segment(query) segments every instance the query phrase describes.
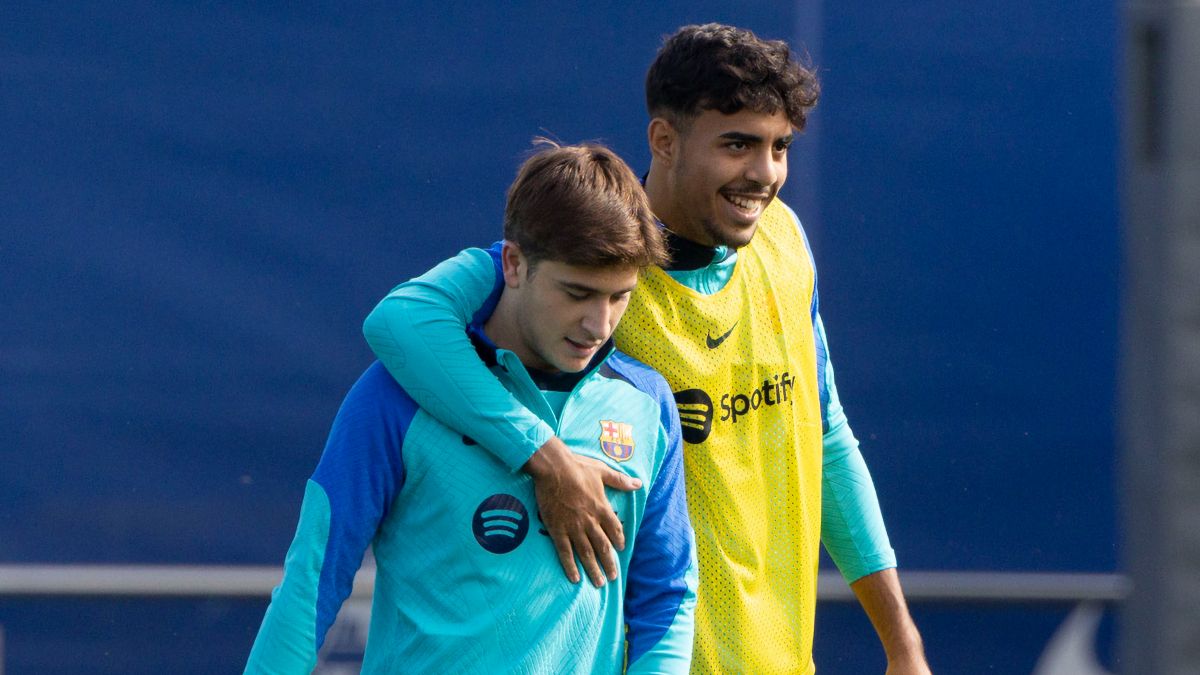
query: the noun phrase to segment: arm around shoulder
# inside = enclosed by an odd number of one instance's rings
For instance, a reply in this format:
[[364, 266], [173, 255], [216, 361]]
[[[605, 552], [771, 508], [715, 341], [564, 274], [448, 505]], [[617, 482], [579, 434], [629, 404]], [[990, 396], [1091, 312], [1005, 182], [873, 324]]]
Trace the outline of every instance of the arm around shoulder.
[[550, 427], [519, 403], [485, 367], [467, 336], [466, 327], [479, 313], [490, 314], [503, 285], [491, 252], [469, 248], [422, 275], [395, 288], [370, 312], [363, 325], [364, 338], [388, 371], [428, 413], [446, 425], [476, 441], [513, 470], [519, 470], [537, 449], [554, 437]]
[[593, 553], [593, 544], [606, 538], [618, 548], [623, 548], [623, 534], [604, 497], [604, 485], [625, 491], [637, 487], [626, 483], [623, 474], [582, 466], [547, 424], [522, 405], [484, 365], [467, 335], [467, 324], [489, 317], [503, 289], [503, 277], [498, 268], [499, 244], [488, 251], [469, 249], [415, 279], [398, 286], [381, 301], [364, 322], [364, 337], [392, 376], [426, 412], [445, 425], [478, 443], [513, 471], [525, 469], [535, 480], [539, 508], [568, 579], [579, 580], [574, 558], [578, 554], [594, 584], [603, 584], [602, 566], [612, 579], [616, 568], [611, 556]]

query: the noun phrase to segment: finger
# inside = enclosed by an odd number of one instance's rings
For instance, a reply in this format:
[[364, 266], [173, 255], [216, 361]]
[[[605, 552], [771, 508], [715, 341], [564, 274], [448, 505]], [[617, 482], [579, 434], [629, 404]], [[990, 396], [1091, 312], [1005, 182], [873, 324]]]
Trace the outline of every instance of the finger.
[[609, 581], [614, 581], [617, 579], [619, 568], [618, 562], [613, 548], [610, 544], [606, 534], [603, 530], [597, 529], [592, 534], [591, 542], [593, 547], [594, 554], [603, 568], [606, 575]]
[[625, 538], [623, 532], [623, 526], [618, 516], [611, 510], [607, 510], [599, 514], [599, 523], [602, 530], [607, 539], [612, 545], [617, 550], [623, 551], [625, 547]]
[[578, 583], [580, 579], [571, 542], [565, 532], [560, 531], [551, 533], [551, 538], [553, 543], [561, 566], [566, 576], [571, 583]]
[[582, 564], [587, 575], [595, 587], [599, 588], [604, 586], [605, 582], [604, 574], [597, 560], [590, 540], [583, 532], [579, 532], [573, 539], [573, 543], [576, 554]]
[[606, 466], [603, 466], [600, 476], [603, 483], [607, 486], [614, 489], [625, 491], [632, 491], [640, 488], [642, 484], [641, 480]]

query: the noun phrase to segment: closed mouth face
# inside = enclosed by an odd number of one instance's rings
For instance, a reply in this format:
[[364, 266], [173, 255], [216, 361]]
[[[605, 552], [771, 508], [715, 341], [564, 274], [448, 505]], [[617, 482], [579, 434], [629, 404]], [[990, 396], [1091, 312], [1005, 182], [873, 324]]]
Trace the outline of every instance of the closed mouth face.
[[577, 358], [590, 360], [607, 338], [601, 339], [589, 338], [573, 339], [570, 337], [563, 337], [573, 355]]
[[519, 354], [527, 365], [547, 371], [578, 372], [587, 367], [598, 351], [610, 338], [627, 305], [630, 294], [636, 284], [638, 269], [632, 266], [619, 266], [596, 268], [575, 266], [544, 260], [527, 280], [527, 293], [522, 294], [521, 330], [526, 353]]

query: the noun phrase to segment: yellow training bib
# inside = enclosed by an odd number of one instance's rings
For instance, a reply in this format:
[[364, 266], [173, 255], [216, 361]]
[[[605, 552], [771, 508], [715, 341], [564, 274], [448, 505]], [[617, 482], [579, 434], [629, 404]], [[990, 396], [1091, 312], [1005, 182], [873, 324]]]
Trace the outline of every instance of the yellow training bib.
[[811, 301], [816, 277], [799, 227], [786, 207], [776, 200], [766, 208], [752, 242], [740, 250], [731, 279], [721, 291], [707, 296], [677, 283], [659, 268], [645, 269], [616, 333], [617, 347], [662, 372], [674, 391], [682, 423], [688, 503], [697, 539], [700, 572], [693, 673], [810, 673], [820, 530], [822, 434]]

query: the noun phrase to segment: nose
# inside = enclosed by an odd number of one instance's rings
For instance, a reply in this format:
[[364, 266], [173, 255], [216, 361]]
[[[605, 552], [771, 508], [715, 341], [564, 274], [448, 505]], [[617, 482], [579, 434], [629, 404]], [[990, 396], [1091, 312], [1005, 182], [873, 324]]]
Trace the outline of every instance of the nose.
[[762, 186], [770, 186], [776, 183], [780, 175], [781, 165], [769, 148], [765, 148], [753, 154], [748, 163], [745, 173], [745, 178], [750, 181]]
[[612, 326], [610, 324], [614, 312], [605, 298], [601, 301], [592, 303], [588, 308], [581, 320], [581, 326], [590, 339], [602, 340], [607, 338], [611, 331]]

